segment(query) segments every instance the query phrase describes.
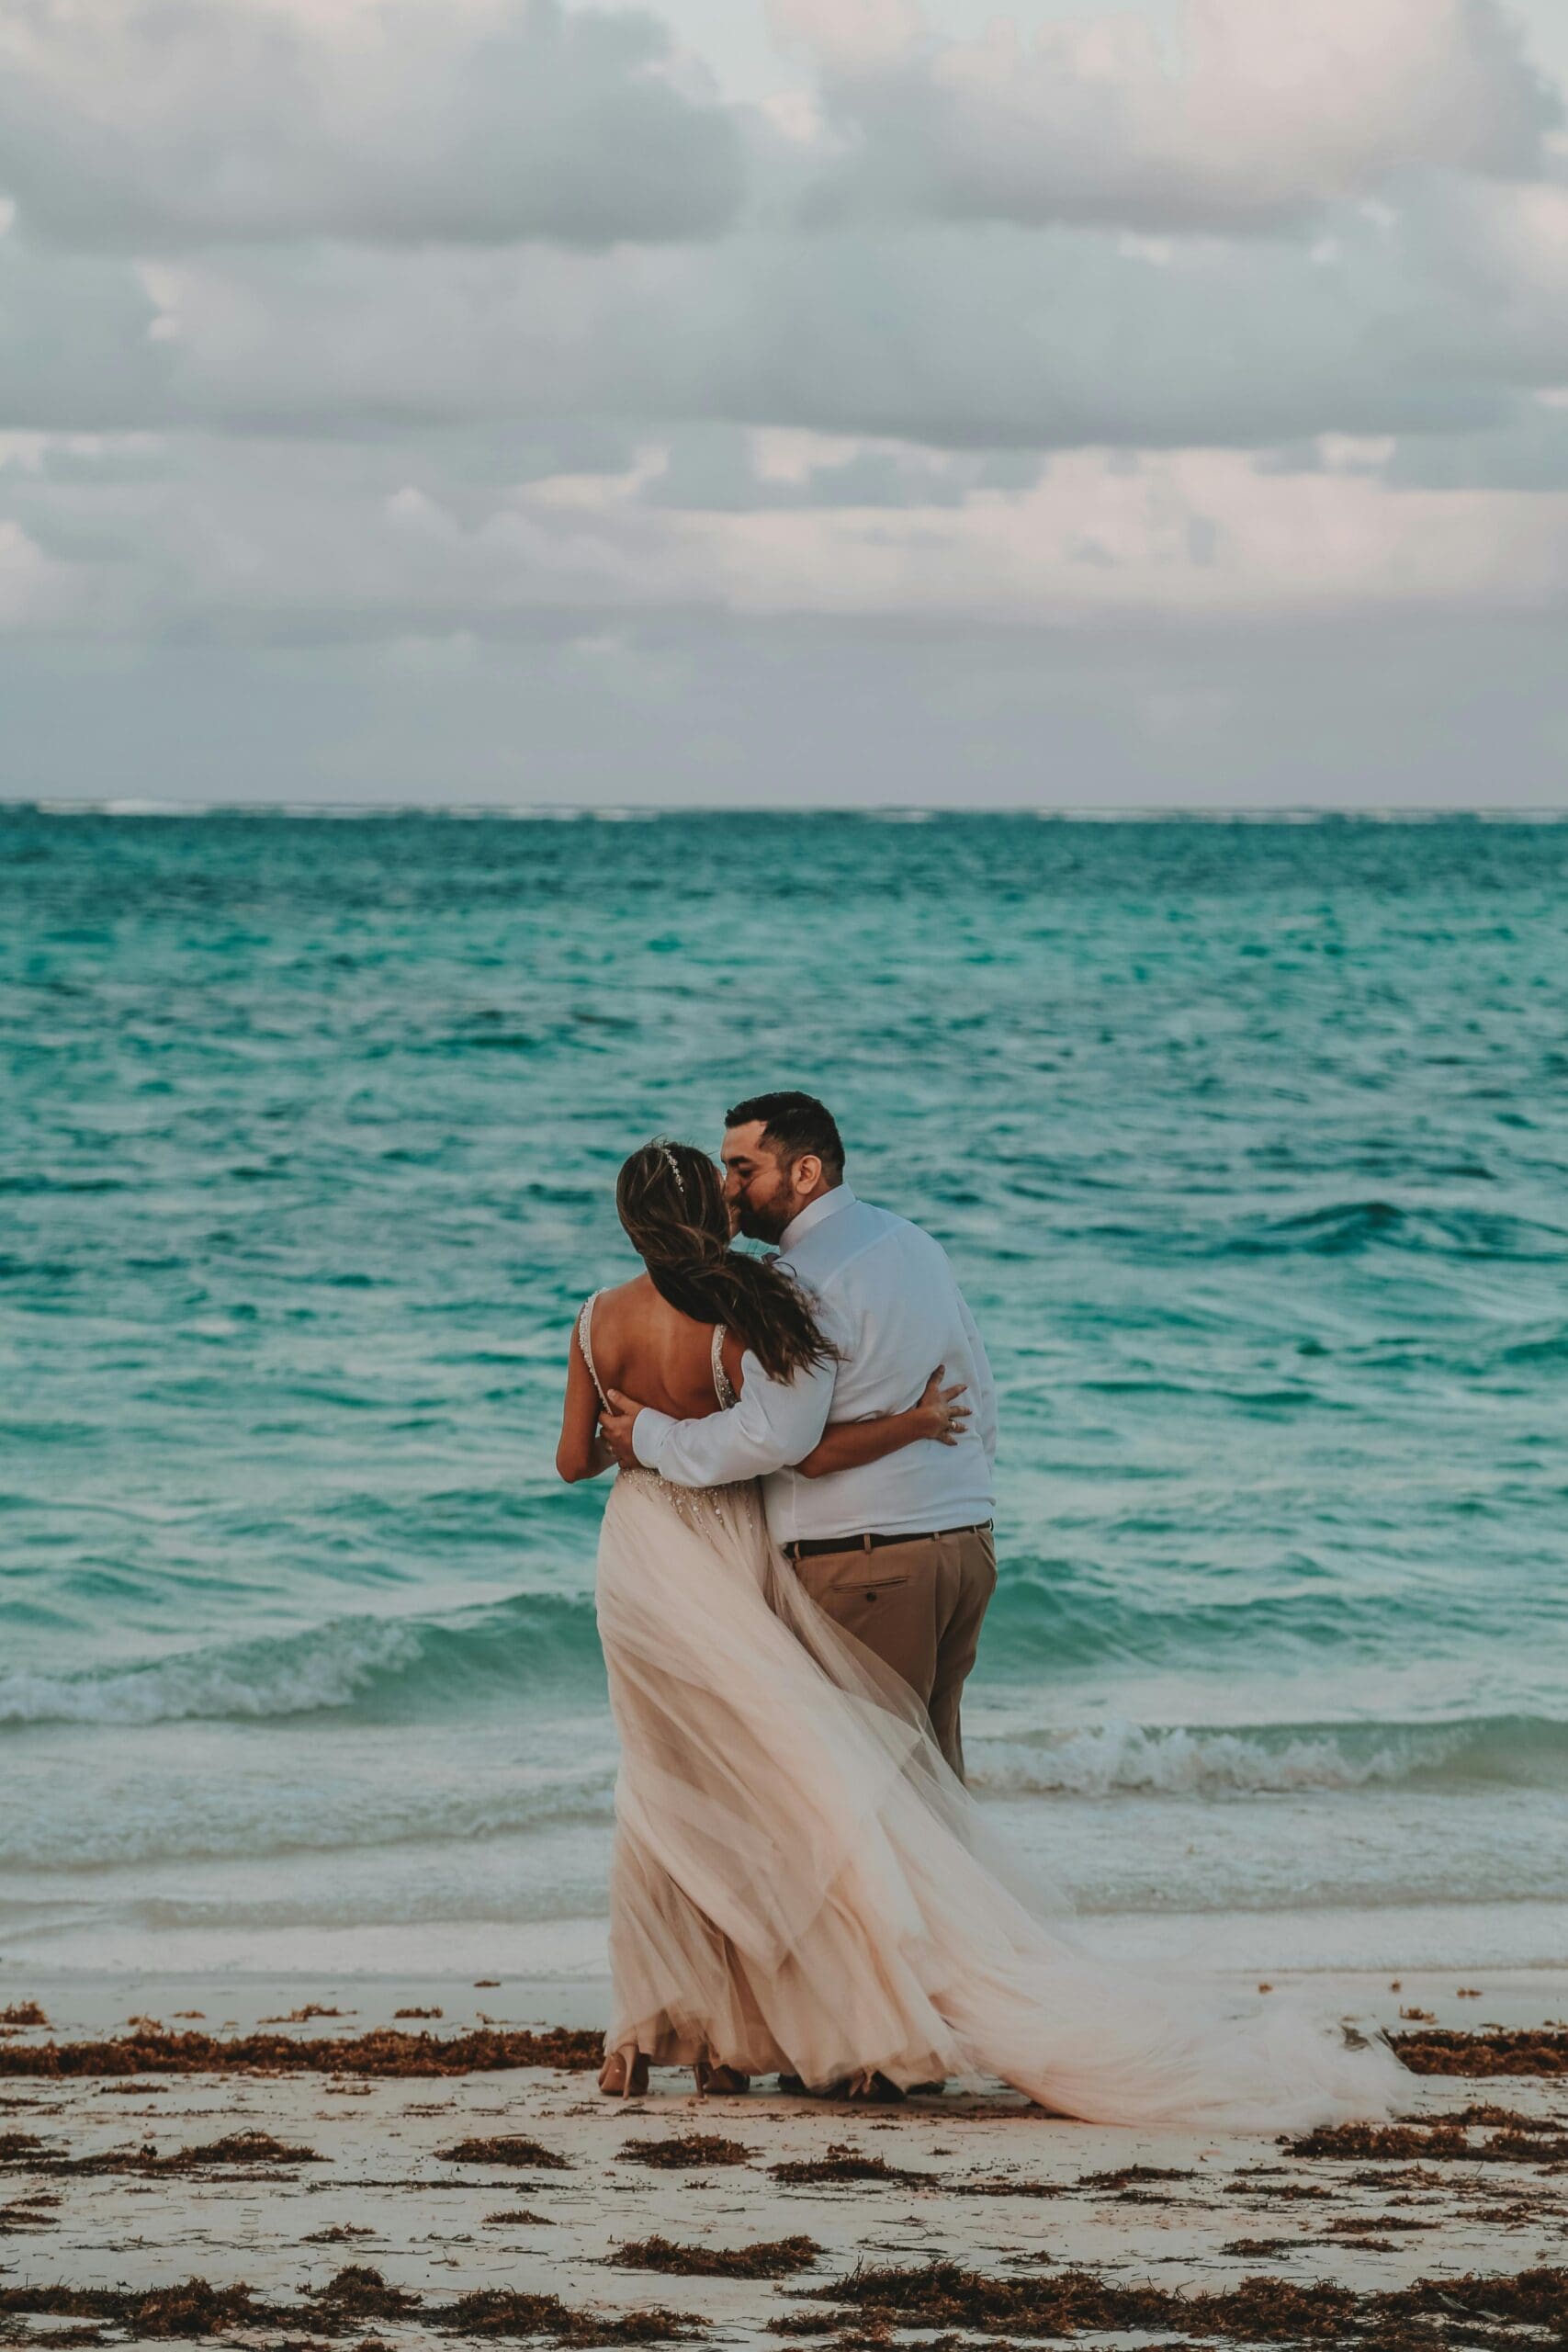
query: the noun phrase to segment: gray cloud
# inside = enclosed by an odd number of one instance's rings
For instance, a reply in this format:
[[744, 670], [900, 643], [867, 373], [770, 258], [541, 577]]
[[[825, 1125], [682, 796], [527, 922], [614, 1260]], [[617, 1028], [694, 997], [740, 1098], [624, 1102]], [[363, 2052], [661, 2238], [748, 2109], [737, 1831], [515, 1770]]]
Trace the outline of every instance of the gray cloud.
[[916, 442], [953, 450], [1265, 446], [1310, 434], [1451, 431], [1492, 424], [1510, 385], [1568, 378], [1568, 305], [1551, 300], [1555, 277], [1502, 229], [1458, 271], [1414, 199], [1391, 225], [1348, 207], [1333, 220], [1332, 250], [1207, 240], [1164, 255], [1096, 232], [863, 228], [824, 239], [756, 231], [709, 246], [576, 256], [536, 245], [491, 253], [322, 247], [193, 256], [156, 277], [165, 307], [149, 344], [146, 300], [130, 281], [104, 277], [104, 311], [39, 294], [54, 317], [47, 340], [19, 314], [0, 336], [0, 424], [46, 427], [74, 419], [211, 426], [238, 434], [398, 433], [510, 419], [527, 431], [570, 418], [648, 433], [688, 423], [790, 426]]
[[322, 236], [395, 244], [433, 240], [491, 244], [536, 236], [581, 246], [716, 235], [736, 216], [743, 188], [743, 149], [732, 115], [710, 95], [682, 85], [666, 28], [645, 10], [570, 12], [557, 0], [502, 0], [482, 11], [445, 0], [398, 0], [347, 22], [316, 21], [245, 0], [90, 0], [67, 10], [48, 0], [14, 0], [0, 35], [0, 180], [34, 232], [70, 245], [137, 252]]
[[67, 431], [173, 422], [178, 412], [167, 346], [152, 334], [159, 311], [136, 273], [124, 260], [43, 252], [14, 228], [0, 236], [0, 430], [32, 427]]
[[960, 508], [978, 491], [1020, 491], [1033, 486], [1045, 461], [1038, 453], [1010, 449], [952, 455], [908, 446], [856, 447], [847, 454], [804, 464], [793, 475], [759, 471], [747, 433], [734, 425], [677, 428], [663, 469], [646, 486], [646, 503], [696, 512], [745, 513], [826, 508]]
[[[886, 0], [776, 0], [781, 19], [797, 21], [818, 59], [827, 114], [849, 152], [815, 194], [815, 209], [826, 218], [860, 210], [960, 219], [1117, 223], [1150, 232], [1275, 232], [1344, 197], [1371, 193], [1410, 169], [1441, 168], [1517, 176], [1540, 168], [1543, 134], [1562, 120], [1561, 100], [1525, 58], [1515, 24], [1493, 0], [1320, 0], [1289, 15], [1252, 0], [1204, 0], [1185, 9], [1174, 66], [1139, 18], [1052, 23], [1027, 43], [1001, 18], [984, 40], [965, 43], [926, 37], [911, 6], [904, 38], [888, 37]], [[866, 39], [863, 18], [884, 37]]]

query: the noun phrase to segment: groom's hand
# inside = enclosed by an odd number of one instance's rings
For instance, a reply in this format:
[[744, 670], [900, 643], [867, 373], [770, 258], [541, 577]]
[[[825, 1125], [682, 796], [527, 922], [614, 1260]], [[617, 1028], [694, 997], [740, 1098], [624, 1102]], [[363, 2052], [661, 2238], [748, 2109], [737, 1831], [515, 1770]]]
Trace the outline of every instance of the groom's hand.
[[632, 1442], [636, 1419], [643, 1408], [613, 1387], [608, 1391], [609, 1406], [600, 1411], [600, 1426], [605, 1442], [618, 1465], [626, 1470], [640, 1466]]

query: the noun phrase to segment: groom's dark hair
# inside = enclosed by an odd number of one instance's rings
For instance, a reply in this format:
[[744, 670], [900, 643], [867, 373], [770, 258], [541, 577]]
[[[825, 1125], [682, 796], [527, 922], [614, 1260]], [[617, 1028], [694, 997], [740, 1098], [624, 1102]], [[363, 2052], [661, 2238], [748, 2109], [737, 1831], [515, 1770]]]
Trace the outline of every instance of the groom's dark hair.
[[732, 1128], [761, 1120], [763, 1125], [762, 1142], [791, 1161], [807, 1152], [818, 1157], [836, 1177], [842, 1178], [845, 1161], [844, 1147], [834, 1117], [819, 1100], [804, 1091], [786, 1090], [760, 1094], [733, 1106], [726, 1114], [726, 1127]]

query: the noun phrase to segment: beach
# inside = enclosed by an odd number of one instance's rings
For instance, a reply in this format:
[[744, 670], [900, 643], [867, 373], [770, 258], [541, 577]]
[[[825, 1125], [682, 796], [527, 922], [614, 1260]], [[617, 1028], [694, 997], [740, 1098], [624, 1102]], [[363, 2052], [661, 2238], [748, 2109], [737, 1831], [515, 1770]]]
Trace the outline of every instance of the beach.
[[[305, 1981], [55, 1978], [33, 1996], [47, 2022], [5, 2029], [0, 2068], [26, 2064], [17, 2053], [126, 2036], [272, 2033], [340, 2046], [341, 2070], [0, 2075], [0, 2330], [19, 2341], [112, 2342], [208, 2333], [244, 2346], [376, 2340], [399, 2346], [499, 2335], [580, 2344], [695, 2340], [762, 2346], [794, 2335], [843, 2343], [1076, 2335], [1090, 2340], [1185, 2340], [1483, 2343], [1500, 2321], [1530, 2319], [1518, 2342], [1558, 2341], [1568, 2312], [1562, 2177], [1568, 2157], [1568, 2076], [1411, 2074], [1400, 2132], [1299, 2137], [1130, 2131], [1048, 2117], [997, 2085], [965, 2084], [885, 2110], [783, 2098], [771, 2084], [746, 2098], [698, 2100], [687, 2077], [660, 2074], [644, 2100], [604, 2101], [583, 2061], [443, 2075], [356, 2072], [354, 2046], [388, 2027], [429, 2050], [477, 2029], [561, 2026], [559, 1987], [365, 1978]], [[1416, 2010], [1484, 2045], [1483, 2026], [1538, 2026], [1568, 2011], [1568, 1973], [1506, 1972], [1464, 1991], [1451, 1978], [1314, 1977], [1312, 1998], [1366, 2026]]]

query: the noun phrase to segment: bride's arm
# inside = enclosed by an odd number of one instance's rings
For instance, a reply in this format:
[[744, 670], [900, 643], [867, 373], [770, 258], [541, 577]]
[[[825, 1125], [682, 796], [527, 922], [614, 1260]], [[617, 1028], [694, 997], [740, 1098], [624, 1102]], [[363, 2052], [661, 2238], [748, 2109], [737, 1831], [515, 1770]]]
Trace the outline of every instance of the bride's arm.
[[598, 1400], [574, 1324], [570, 1344], [561, 1432], [556, 1454], [557, 1472], [565, 1482], [575, 1483], [596, 1476], [612, 1464], [613, 1458], [601, 1435], [598, 1425]]
[[939, 1366], [929, 1378], [919, 1402], [905, 1411], [863, 1419], [829, 1423], [817, 1447], [794, 1467], [804, 1476], [814, 1477], [874, 1462], [919, 1440], [932, 1440], [950, 1446], [954, 1443], [969, 1416], [969, 1408], [953, 1401], [965, 1393], [965, 1383], [944, 1388], [940, 1385], [944, 1366]]

